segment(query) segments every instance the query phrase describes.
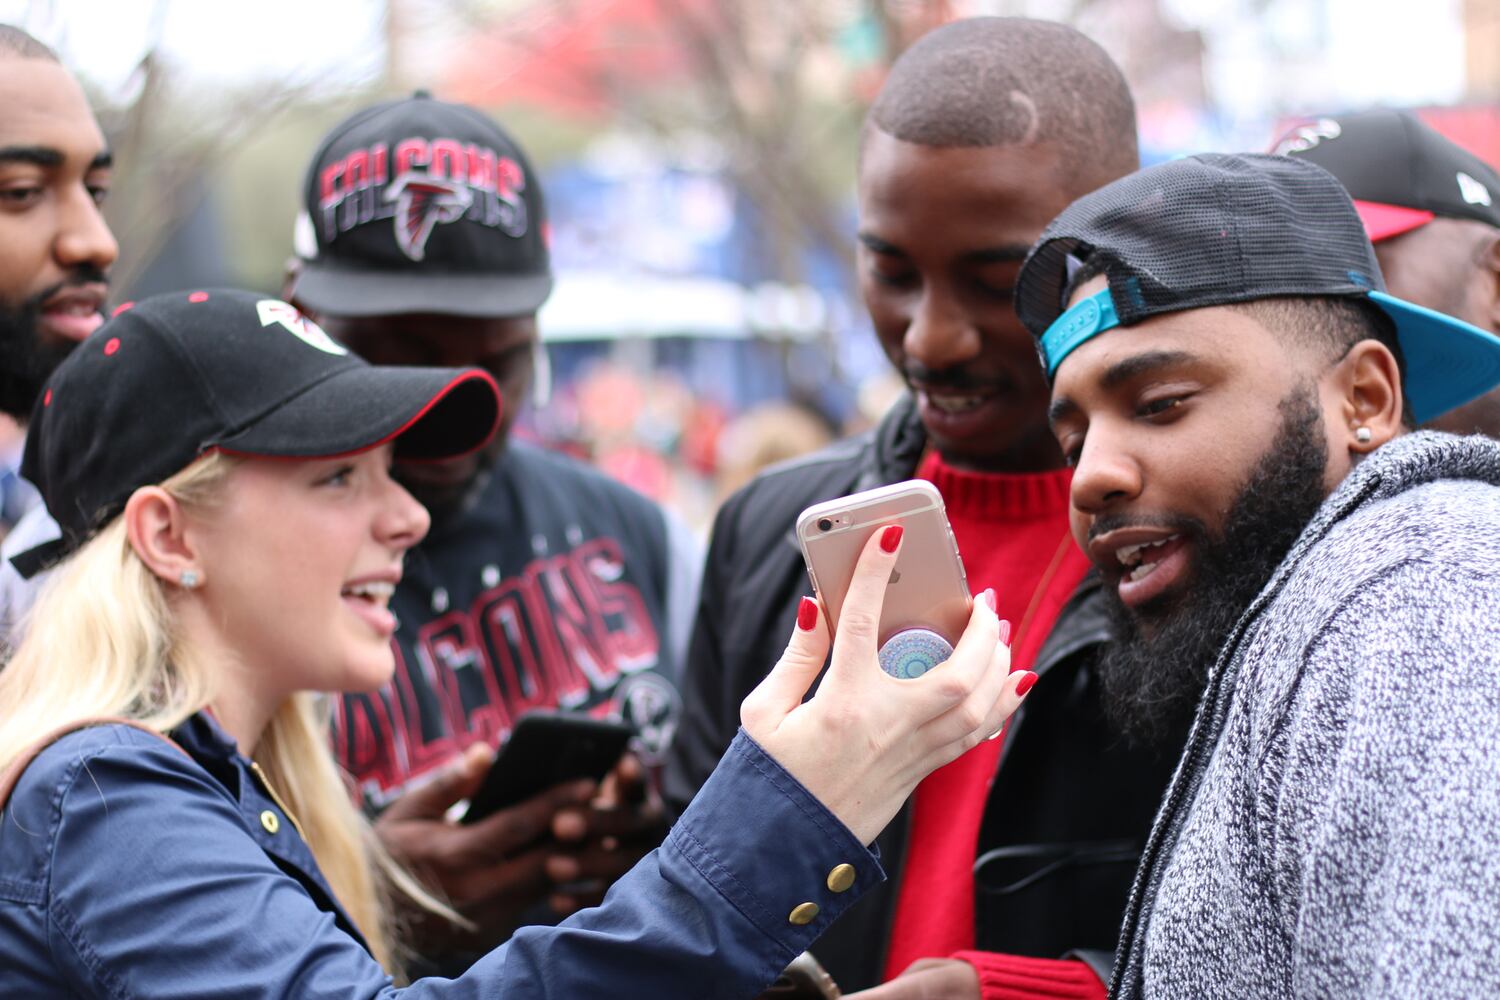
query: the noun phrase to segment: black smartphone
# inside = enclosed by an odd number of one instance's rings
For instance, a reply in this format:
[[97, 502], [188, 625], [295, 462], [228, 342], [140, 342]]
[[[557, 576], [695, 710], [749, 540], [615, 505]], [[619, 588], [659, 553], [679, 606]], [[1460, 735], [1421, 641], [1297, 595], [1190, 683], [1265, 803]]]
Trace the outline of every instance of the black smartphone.
[[473, 824], [498, 810], [516, 805], [560, 783], [586, 778], [596, 781], [603, 779], [622, 757], [633, 731], [625, 723], [557, 712], [534, 711], [522, 716], [494, 761], [480, 788], [472, 797], [461, 822]]

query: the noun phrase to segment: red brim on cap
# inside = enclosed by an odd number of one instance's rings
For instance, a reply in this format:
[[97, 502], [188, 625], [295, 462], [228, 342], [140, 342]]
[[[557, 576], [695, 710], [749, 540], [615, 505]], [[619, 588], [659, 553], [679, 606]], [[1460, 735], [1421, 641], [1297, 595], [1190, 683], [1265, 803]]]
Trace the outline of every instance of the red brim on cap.
[[1355, 199], [1354, 203], [1370, 241], [1376, 243], [1416, 229], [1434, 220], [1436, 216], [1432, 212], [1406, 207]]
[[287, 400], [235, 434], [212, 443], [220, 452], [257, 457], [298, 459], [331, 458], [360, 453], [393, 441], [398, 460], [441, 461], [466, 455], [490, 442], [499, 426], [502, 404], [494, 378], [482, 370], [357, 364], [348, 366]]

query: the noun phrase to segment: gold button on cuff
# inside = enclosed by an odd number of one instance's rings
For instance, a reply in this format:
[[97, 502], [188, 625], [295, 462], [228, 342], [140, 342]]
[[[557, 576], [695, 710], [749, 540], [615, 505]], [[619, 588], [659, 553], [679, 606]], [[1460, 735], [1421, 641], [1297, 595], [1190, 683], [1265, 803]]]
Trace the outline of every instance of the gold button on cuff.
[[833, 893], [842, 893], [852, 887], [856, 879], [856, 871], [852, 865], [845, 863], [834, 867], [828, 876], [826, 884]]
[[801, 926], [808, 924], [814, 920], [820, 911], [818, 904], [811, 902], [804, 902], [793, 909], [788, 918], [790, 924]]
[[274, 835], [279, 831], [280, 823], [279, 817], [272, 810], [265, 810], [260, 813], [260, 821], [264, 829], [269, 833]]

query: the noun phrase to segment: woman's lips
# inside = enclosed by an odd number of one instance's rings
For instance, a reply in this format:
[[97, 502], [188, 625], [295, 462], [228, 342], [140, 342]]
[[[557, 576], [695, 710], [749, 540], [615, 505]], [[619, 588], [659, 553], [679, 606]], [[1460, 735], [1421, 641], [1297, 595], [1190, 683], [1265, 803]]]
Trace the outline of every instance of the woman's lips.
[[367, 598], [347, 595], [343, 595], [342, 599], [346, 606], [353, 613], [364, 621], [380, 636], [389, 639], [397, 629], [397, 618], [385, 604], [375, 602]]

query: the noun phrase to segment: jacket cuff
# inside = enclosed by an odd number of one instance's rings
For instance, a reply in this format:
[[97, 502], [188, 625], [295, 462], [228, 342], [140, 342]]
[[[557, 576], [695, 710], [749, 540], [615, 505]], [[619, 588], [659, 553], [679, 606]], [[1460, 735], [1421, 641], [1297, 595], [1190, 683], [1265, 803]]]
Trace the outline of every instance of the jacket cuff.
[[858, 841], [845, 826], [741, 729], [716, 769], [668, 835], [666, 846], [680, 854], [731, 904], [770, 939], [787, 950], [787, 960], [805, 949], [863, 893], [886, 878], [877, 855]]
[[1107, 1000], [1107, 987], [1085, 963], [1079, 961], [1036, 958], [981, 951], [960, 951], [950, 957], [970, 963], [979, 975], [982, 1000]]

